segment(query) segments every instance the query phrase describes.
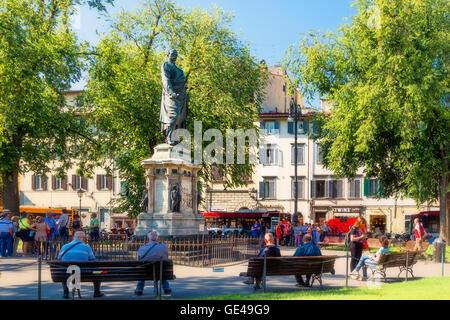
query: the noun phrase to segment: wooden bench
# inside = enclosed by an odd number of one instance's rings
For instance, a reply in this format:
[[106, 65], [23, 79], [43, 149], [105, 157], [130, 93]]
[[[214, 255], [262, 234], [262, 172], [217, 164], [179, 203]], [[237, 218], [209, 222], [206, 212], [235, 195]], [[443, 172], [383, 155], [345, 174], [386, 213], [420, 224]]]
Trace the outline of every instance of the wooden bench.
[[[67, 272], [67, 268], [72, 265], [76, 265], [80, 268], [81, 274], [80, 282], [91, 282], [95, 281], [104, 282], [109, 282], [138, 281], [142, 280], [147, 281], [154, 281], [154, 286], [155, 294], [159, 296], [161, 295], [160, 289], [158, 292], [158, 282], [161, 280], [175, 280], [176, 278], [173, 272], [173, 263], [171, 260], [159, 262], [139, 261], [93, 261], [85, 262], [61, 261], [49, 261], [46, 263], [50, 265], [51, 277], [53, 282], [65, 282], [70, 275]], [[79, 290], [78, 294], [81, 299]]]
[[265, 275], [264, 272], [264, 257], [253, 258], [249, 259], [247, 272], [240, 273], [240, 276], [245, 277], [262, 277], [264, 282], [264, 276], [284, 276], [307, 275], [312, 275], [311, 280], [311, 287], [315, 280], [317, 280], [322, 288], [322, 274], [326, 273], [330, 273], [334, 274], [334, 267], [335, 261], [339, 256], [314, 256], [312, 257], [267, 257], [266, 262]]
[[318, 243], [319, 246], [341, 246], [345, 245], [345, 235], [341, 236], [325, 236], [324, 241]]
[[386, 269], [391, 268], [399, 267], [400, 273], [399, 271], [398, 278], [400, 275], [404, 270], [406, 273], [406, 277], [409, 272], [411, 274], [412, 278], [416, 278], [414, 276], [412, 267], [416, 264], [420, 255], [424, 251], [414, 251], [410, 252], [404, 252], [386, 253], [381, 256], [379, 261], [377, 265], [368, 267], [372, 272], [372, 279], [377, 274], [381, 275], [385, 282], [386, 280]]

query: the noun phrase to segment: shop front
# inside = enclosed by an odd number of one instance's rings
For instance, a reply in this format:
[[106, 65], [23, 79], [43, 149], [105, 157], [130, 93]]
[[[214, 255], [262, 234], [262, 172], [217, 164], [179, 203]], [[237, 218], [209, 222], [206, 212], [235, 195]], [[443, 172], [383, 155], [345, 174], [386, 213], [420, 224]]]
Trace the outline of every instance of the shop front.
[[382, 209], [378, 208], [376, 209], [366, 209], [366, 219], [368, 226], [368, 231], [375, 235], [382, 235], [386, 233], [391, 233], [391, 209]]

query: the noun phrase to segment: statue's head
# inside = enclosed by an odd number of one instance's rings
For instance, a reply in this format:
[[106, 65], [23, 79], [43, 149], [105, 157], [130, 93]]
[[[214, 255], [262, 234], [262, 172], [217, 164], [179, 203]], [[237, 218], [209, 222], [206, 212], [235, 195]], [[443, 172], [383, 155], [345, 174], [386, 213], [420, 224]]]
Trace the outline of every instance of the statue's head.
[[173, 63], [175, 63], [177, 59], [178, 55], [178, 54], [177, 50], [176, 50], [172, 48], [168, 50], [166, 55], [169, 61]]

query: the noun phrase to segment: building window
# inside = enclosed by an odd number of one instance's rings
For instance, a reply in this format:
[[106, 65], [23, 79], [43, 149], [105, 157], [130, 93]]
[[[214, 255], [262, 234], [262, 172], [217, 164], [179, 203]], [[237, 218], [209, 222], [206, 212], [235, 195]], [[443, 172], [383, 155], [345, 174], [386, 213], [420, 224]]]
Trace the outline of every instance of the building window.
[[[300, 164], [304, 164], [304, 153], [305, 145], [303, 144], [297, 144], [297, 163]], [[291, 146], [291, 164], [294, 164], [295, 166], [295, 144]]]
[[111, 190], [112, 188], [112, 176], [104, 174], [100, 174], [102, 175], [97, 175], [97, 190]]
[[317, 144], [316, 147], [316, 163], [318, 164], [322, 164], [323, 161], [322, 148], [320, 144]]
[[32, 180], [32, 189], [35, 190], [44, 190], [44, 183], [42, 175], [33, 175]]
[[273, 145], [268, 144], [266, 147], [261, 149], [260, 154], [260, 164], [267, 165], [278, 165], [278, 161], [279, 157], [278, 158], [279, 149]]
[[[298, 187], [298, 199], [303, 199], [304, 197], [304, 182], [303, 177], [302, 179], [298, 179], [298, 183], [297, 181]], [[292, 199], [295, 199], [295, 178], [292, 178], [291, 185], [291, 193]]]
[[72, 175], [72, 188], [73, 190], [77, 190], [81, 189], [88, 190], [88, 183], [87, 179], [82, 177], [78, 175]]
[[328, 180], [329, 187], [328, 192], [329, 198], [343, 198], [343, 181], [341, 180], [330, 180], [329, 182]]
[[364, 195], [367, 197], [373, 197], [378, 195], [379, 189], [380, 188], [378, 179], [365, 179], [364, 184]]
[[260, 182], [259, 185], [259, 195], [261, 199], [275, 199], [275, 179], [273, 178], [265, 178], [264, 181]]
[[358, 179], [354, 180], [349, 182], [349, 198], [361, 198], [361, 181]]
[[275, 121], [267, 121], [265, 122], [260, 122], [260, 129], [264, 130], [266, 134], [278, 134], [279, 132], [279, 122]]
[[326, 196], [326, 181], [324, 180], [315, 180], [311, 181], [311, 197], [314, 198], [325, 198]]
[[[297, 133], [300, 134], [306, 134], [308, 126], [308, 122], [304, 121], [301, 121], [297, 122]], [[295, 133], [295, 122], [288, 122], [288, 133], [294, 135]]]

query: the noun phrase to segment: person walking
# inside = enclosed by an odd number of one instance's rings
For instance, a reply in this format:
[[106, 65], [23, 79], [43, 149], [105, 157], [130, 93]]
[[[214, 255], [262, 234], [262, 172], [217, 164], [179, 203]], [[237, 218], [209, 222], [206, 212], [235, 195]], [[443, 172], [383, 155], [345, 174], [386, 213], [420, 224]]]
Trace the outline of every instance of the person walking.
[[13, 238], [13, 225], [11, 221], [10, 221], [7, 216], [11, 213], [8, 209], [4, 209], [0, 214], [0, 253], [1, 257], [3, 257], [12, 256]]
[[352, 272], [356, 267], [362, 255], [363, 247], [363, 242], [367, 240], [367, 236], [363, 233], [363, 229], [365, 221], [360, 216], [353, 226], [350, 231], [350, 243], [349, 247], [351, 254], [350, 271]]
[[94, 241], [98, 241], [99, 239], [99, 222], [97, 218], [97, 214], [96, 213], [92, 213], [91, 215], [90, 228], [89, 226], [90, 239]]
[[[158, 232], [154, 231], [147, 234], [148, 243], [138, 249], [138, 261], [147, 261], [151, 262], [156, 261], [168, 261], [168, 249], [166, 245], [158, 242]], [[135, 295], [142, 296], [145, 285], [145, 281], [141, 280], [143, 281], [138, 281], [137, 286], [135, 291]], [[162, 280], [162, 286], [165, 294], [171, 294], [171, 289], [168, 280]]]
[[425, 236], [426, 233], [424, 228], [422, 224], [420, 222], [419, 218], [415, 218], [414, 221], [415, 226], [414, 231], [415, 239], [416, 243], [415, 244], [414, 251], [422, 251], [423, 249], [423, 243]]
[[[303, 237], [303, 241], [304, 241], [303, 245], [298, 248], [294, 254], [294, 257], [313, 256], [322, 256], [322, 254], [319, 247], [314, 244], [312, 240], [312, 238], [310, 234], [308, 234]], [[296, 286], [300, 286], [309, 287], [311, 286], [310, 281], [311, 278], [311, 274], [307, 274], [306, 277], [306, 281], [304, 281], [301, 274], [297, 274], [299, 275], [295, 275], [295, 277], [297, 282]]]
[[[267, 233], [264, 238], [265, 243], [265, 247], [261, 249], [257, 257], [281, 257], [280, 249], [276, 246], [275, 242], [275, 238], [273, 234], [271, 233]], [[255, 283], [254, 289], [261, 289], [261, 285], [262, 277], [260, 276], [258, 277], [254, 277], [256, 278], [251, 277], [245, 281], [242, 282], [245, 284], [253, 284]], [[255, 282], [256, 279], [256, 284]]]
[[[85, 240], [85, 233], [81, 231], [77, 231], [74, 235], [74, 240], [71, 242], [64, 245], [59, 252], [58, 259], [64, 261], [74, 261], [78, 262], [87, 261], [95, 261], [96, 259], [90, 246], [84, 244]], [[93, 281], [94, 289], [94, 298], [101, 297], [105, 295], [100, 291], [101, 282], [97, 281]], [[65, 299], [69, 299], [69, 290], [66, 282], [63, 280], [62, 285], [64, 291], [63, 298]]]

